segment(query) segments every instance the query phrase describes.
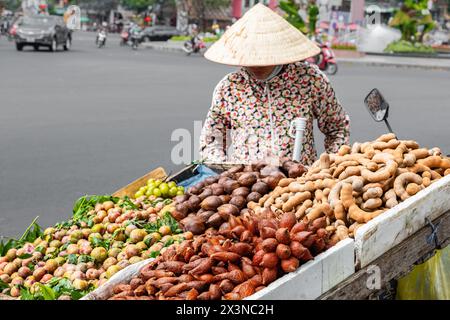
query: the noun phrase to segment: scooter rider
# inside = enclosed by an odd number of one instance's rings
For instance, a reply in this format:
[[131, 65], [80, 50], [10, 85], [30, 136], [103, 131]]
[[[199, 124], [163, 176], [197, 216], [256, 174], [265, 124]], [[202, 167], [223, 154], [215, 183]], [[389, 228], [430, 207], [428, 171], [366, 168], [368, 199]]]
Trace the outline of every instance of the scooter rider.
[[97, 33], [96, 43], [98, 43], [99, 38], [99, 34], [103, 32], [105, 36], [105, 40], [104, 41], [106, 45], [106, 38], [108, 30], [108, 25], [106, 21], [103, 21], [99, 30], [98, 35]]
[[9, 30], [9, 21], [10, 20], [6, 19], [2, 22], [1, 29], [1, 33], [3, 34], [7, 34]]
[[142, 30], [142, 29], [138, 24], [134, 23], [132, 24], [131, 25], [129, 29], [129, 33], [130, 35], [141, 32]]
[[193, 24], [191, 28], [191, 37], [192, 35], [190, 42], [191, 40], [192, 47], [195, 48], [199, 39], [199, 35], [198, 26], [195, 24]]

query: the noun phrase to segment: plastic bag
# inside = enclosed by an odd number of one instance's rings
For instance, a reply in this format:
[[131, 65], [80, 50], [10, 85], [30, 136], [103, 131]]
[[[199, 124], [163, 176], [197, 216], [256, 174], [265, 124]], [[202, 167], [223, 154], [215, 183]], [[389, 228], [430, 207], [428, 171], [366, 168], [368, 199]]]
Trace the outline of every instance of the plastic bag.
[[106, 300], [113, 296], [113, 290], [116, 285], [121, 284], [128, 284], [132, 278], [140, 274], [140, 271], [147, 265], [154, 260], [154, 258], [150, 258], [128, 266], [115, 274], [105, 283], [79, 300]]
[[437, 250], [435, 255], [424, 263], [416, 266], [413, 269], [409, 274], [398, 281], [397, 288], [397, 299], [402, 300], [450, 300], [450, 246], [448, 246], [441, 250]]
[[216, 172], [204, 165], [199, 165], [196, 169], [197, 170], [198, 174], [188, 179], [178, 183], [178, 185], [185, 187], [183, 188], [188, 188], [198, 183], [211, 176], [215, 176], [219, 174]]

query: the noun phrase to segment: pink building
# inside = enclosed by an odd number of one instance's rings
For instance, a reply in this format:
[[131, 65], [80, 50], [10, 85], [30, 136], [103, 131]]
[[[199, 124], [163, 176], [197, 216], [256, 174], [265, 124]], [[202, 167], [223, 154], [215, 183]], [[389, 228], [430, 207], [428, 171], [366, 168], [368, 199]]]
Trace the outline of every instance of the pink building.
[[268, 6], [273, 9], [275, 9], [278, 5], [278, 0], [232, 0], [232, 16], [237, 19], [241, 17], [246, 11], [254, 5], [258, 3], [262, 3]]
[[355, 23], [361, 22], [364, 20], [365, 10], [365, 0], [352, 0], [351, 3], [351, 11], [350, 16], [351, 22], [357, 22]]

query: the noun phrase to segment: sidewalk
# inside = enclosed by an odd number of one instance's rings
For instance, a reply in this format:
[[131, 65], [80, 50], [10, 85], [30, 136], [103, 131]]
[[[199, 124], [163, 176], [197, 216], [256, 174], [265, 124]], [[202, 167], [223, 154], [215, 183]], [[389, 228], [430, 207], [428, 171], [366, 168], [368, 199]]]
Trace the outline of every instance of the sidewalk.
[[[405, 57], [377, 56], [379, 55], [365, 55], [364, 57], [354, 58], [337, 57], [337, 61], [342, 64], [351, 65], [380, 66], [400, 67], [411, 68], [416, 68], [432, 70], [441, 70], [450, 71], [450, 59], [417, 58]], [[184, 52], [182, 48], [183, 42], [178, 42], [170, 41], [164, 42], [157, 41], [153, 42], [147, 42], [143, 44], [144, 47], [155, 50], [170, 52]], [[207, 46], [212, 45], [209, 42]]]
[[416, 68], [432, 70], [441, 70], [450, 71], [450, 59], [419, 58], [402, 57], [380, 56], [371, 55], [367, 55], [359, 58], [338, 58], [338, 62], [351, 65], [355, 65], [357, 64], [369, 66], [390, 66], [397, 67]]
[[[174, 52], [180, 52], [184, 53], [183, 48], [184, 41], [172, 41], [168, 40], [170, 41], [160, 41], [144, 42], [142, 45], [147, 48], [161, 51]], [[213, 44], [211, 43], [206, 43], [206, 46], [208, 47]]]

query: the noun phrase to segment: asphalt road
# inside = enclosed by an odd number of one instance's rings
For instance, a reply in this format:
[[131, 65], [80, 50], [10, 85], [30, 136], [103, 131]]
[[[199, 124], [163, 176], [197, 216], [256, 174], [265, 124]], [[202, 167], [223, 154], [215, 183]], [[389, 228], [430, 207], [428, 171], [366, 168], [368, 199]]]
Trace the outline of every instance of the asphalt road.
[[[39, 223], [44, 227], [70, 217], [73, 201], [85, 194], [108, 194], [162, 164], [169, 172], [181, 167], [171, 163], [171, 151], [177, 142], [171, 142], [171, 133], [178, 128], [186, 128], [194, 135], [194, 122], [204, 119], [210, 103], [212, 91], [216, 84], [231, 68], [210, 63], [198, 56], [187, 57], [180, 54], [159, 52], [143, 49], [133, 52], [129, 47], [119, 47], [117, 37], [109, 37], [106, 48], [99, 50], [94, 45], [95, 33], [77, 33], [70, 52], [34, 52], [31, 48], [19, 53], [15, 51], [14, 44], [0, 38], [0, 236], [19, 236], [36, 215], [40, 216]], [[342, 65], [337, 75], [331, 78], [338, 96], [352, 118], [352, 142], [372, 139], [386, 131], [383, 124], [373, 122], [365, 109], [362, 101], [371, 88], [378, 87], [391, 104], [390, 123], [400, 137], [415, 139], [425, 146], [440, 146], [445, 152], [450, 153], [450, 73], [446, 72], [384, 67], [380, 68]], [[323, 150], [321, 136], [317, 134], [318, 149]]]

